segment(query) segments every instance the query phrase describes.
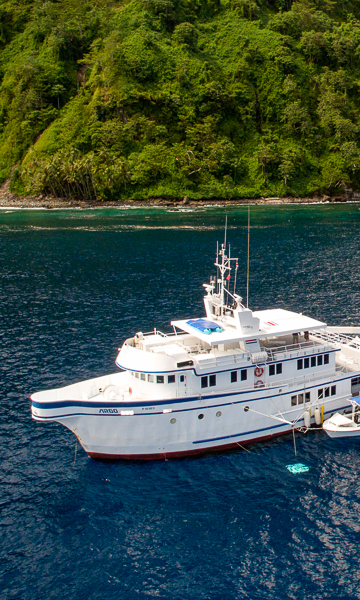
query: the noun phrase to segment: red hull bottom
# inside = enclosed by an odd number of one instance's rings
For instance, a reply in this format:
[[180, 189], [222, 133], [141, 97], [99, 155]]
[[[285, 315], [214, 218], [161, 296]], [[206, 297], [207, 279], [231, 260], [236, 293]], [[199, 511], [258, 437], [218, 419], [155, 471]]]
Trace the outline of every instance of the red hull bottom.
[[88, 452], [88, 456], [95, 460], [104, 462], [122, 460], [137, 460], [146, 461], [172, 459], [179, 459], [189, 457], [194, 457], [206, 455], [212, 453], [217, 453], [237, 449], [242, 449], [246, 445], [263, 441], [291, 433], [291, 430], [284, 432], [278, 433], [254, 439], [246, 440], [242, 442], [234, 442], [218, 446], [183, 451], [175, 452], [170, 452], [151, 454], [127, 454], [123, 455], [111, 454], [107, 454]]

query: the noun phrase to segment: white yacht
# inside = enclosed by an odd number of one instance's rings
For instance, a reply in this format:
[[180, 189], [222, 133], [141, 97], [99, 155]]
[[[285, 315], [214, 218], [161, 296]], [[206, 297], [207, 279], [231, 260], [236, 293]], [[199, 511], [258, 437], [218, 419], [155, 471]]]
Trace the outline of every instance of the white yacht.
[[37, 392], [31, 396], [33, 418], [38, 421], [54, 421], [64, 425], [73, 432], [88, 455], [99, 460], [126, 459], [160, 459], [195, 455], [238, 447], [309, 427], [314, 421], [348, 409], [350, 397], [358, 395], [360, 388], [360, 328], [329, 327], [324, 323], [302, 314], [280, 309], [253, 311], [242, 304], [242, 298], [235, 292], [238, 263], [224, 242], [217, 250], [216, 261], [217, 276], [205, 285], [205, 315], [172, 322], [173, 332], [167, 335], [155, 329], [149, 333], [139, 332], [125, 341], [116, 359], [120, 372], [73, 384], [63, 388]]

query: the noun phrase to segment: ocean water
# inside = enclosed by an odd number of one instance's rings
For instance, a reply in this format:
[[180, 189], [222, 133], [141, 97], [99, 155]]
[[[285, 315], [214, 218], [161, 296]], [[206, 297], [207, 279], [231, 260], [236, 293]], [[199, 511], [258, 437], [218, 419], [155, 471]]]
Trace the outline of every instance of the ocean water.
[[[360, 533], [359, 441], [332, 441], [319, 431], [297, 436], [297, 458], [291, 436], [250, 446], [248, 450], [173, 461], [99, 463], [88, 458], [69, 431], [60, 425], [37, 423], [31, 420], [29, 396], [32, 392], [115, 371], [116, 350], [128, 335], [157, 328], [167, 331], [171, 319], [202, 316], [202, 286], [213, 272], [216, 242], [223, 240], [225, 212], [228, 217], [228, 238], [233, 256], [239, 256], [238, 293], [246, 294], [247, 209], [211, 207], [194, 210], [138, 209], [0, 211], [0, 376], [1, 390], [0, 449], [0, 596], [2, 600], [105, 600], [158, 598], [163, 600], [360, 599], [359, 547]], [[333, 325], [360, 324], [360, 205], [251, 207], [250, 306], [254, 309], [281, 307], [309, 314]], [[306, 473], [291, 474], [286, 467], [299, 461], [310, 468]]]

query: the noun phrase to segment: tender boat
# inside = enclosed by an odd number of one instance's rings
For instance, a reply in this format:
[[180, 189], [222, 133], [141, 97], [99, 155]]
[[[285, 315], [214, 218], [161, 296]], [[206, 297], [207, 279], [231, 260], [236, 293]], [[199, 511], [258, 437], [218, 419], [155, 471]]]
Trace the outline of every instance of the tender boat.
[[215, 265], [218, 273], [205, 285], [205, 315], [171, 322], [174, 331], [166, 334], [155, 329], [149, 333], [139, 332], [125, 341], [116, 359], [120, 372], [69, 385], [63, 388], [37, 392], [31, 396], [33, 418], [38, 421], [56, 421], [71, 430], [90, 457], [101, 460], [124, 459], [159, 459], [188, 456], [242, 447], [250, 442], [263, 440], [310, 427], [311, 423], [337, 411], [342, 413], [348, 406], [347, 398], [360, 392], [360, 328], [336, 328], [302, 314], [282, 309], [251, 311], [236, 292], [238, 260], [230, 257], [230, 249], [225, 242], [217, 249]]
[[323, 423], [323, 430], [332, 438], [351, 438], [360, 436], [360, 413], [359, 409], [360, 401], [360, 396], [350, 399], [350, 403], [352, 404], [352, 412], [351, 416], [346, 416], [337, 412]]

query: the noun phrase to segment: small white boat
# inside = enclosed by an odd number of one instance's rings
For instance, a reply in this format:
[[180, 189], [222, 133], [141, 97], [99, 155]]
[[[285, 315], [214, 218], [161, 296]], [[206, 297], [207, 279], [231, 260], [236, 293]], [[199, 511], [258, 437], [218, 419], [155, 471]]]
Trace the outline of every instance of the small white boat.
[[360, 396], [350, 399], [352, 406], [352, 413], [350, 417], [337, 412], [323, 423], [323, 430], [332, 438], [350, 438], [360, 436], [360, 415], [359, 409], [360, 401]]

